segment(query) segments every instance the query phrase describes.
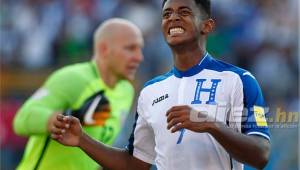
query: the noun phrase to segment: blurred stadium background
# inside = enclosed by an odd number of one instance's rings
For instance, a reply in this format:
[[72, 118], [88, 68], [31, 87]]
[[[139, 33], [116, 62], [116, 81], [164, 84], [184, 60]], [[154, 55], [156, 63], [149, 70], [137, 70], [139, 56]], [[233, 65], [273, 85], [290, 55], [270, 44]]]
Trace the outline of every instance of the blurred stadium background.
[[[113, 17], [119, 17], [126, 18], [134, 22], [142, 29], [145, 39], [144, 55], [145, 59], [138, 72], [138, 76], [135, 85], [138, 92], [145, 81], [168, 70], [172, 65], [171, 53], [164, 41], [160, 29], [160, 22], [161, 0], [0, 0], [0, 22], [1, 90], [0, 131], [1, 169], [6, 170], [14, 169], [21, 157], [27, 138], [17, 137], [12, 130], [12, 120], [16, 111], [20, 106], [43, 82], [52, 71], [67, 64], [89, 60], [92, 52], [92, 32], [103, 20]], [[298, 121], [299, 117], [299, 56], [298, 52], [299, 42], [299, 0], [212, 0], [213, 14], [217, 24], [217, 30], [210, 36], [208, 46], [209, 52], [218, 58], [240, 66], [249, 70], [256, 76], [263, 90], [267, 103], [270, 108], [270, 117], [280, 122], [271, 123], [272, 149], [271, 158], [266, 170], [274, 169], [279, 170], [285, 169], [292, 170], [299, 169], [298, 161], [299, 151]], [[124, 146], [131, 130], [132, 115], [130, 115], [123, 131], [115, 145]], [[295, 116], [292, 122], [287, 122], [290, 111]], [[285, 111], [288, 116], [283, 116]]]

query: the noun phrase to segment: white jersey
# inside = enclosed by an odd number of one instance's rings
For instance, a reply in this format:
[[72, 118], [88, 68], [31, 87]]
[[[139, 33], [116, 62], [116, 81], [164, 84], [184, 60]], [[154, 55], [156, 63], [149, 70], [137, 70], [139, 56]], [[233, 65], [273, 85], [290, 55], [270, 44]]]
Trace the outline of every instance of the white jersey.
[[173, 106], [180, 105], [189, 105], [199, 111], [207, 112], [209, 117], [222, 122], [235, 129], [237, 132], [249, 135], [259, 135], [269, 140], [269, 134], [264, 112], [264, 102], [262, 94], [258, 84], [254, 77], [248, 72], [235, 66], [213, 59], [208, 52], [199, 64], [184, 72], [178, 70], [174, 67], [171, 71], [146, 83], [140, 94], [138, 102], [136, 120], [132, 134], [129, 140], [128, 150], [130, 154], [139, 159], [150, 164], [155, 164], [159, 170], [197, 170], [201, 169], [206, 170], [243, 169], [243, 165], [237, 161], [233, 160], [223, 147], [208, 133], [197, 133], [186, 129], [172, 134], [167, 128], [166, 112]]

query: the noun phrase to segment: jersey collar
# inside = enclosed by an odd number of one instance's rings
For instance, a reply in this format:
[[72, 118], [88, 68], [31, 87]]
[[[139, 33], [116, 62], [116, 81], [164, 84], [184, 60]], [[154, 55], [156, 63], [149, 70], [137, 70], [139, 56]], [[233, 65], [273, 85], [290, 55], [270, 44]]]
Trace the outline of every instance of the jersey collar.
[[208, 52], [206, 52], [204, 56], [200, 62], [200, 63], [192, 67], [185, 71], [182, 71], [178, 70], [174, 65], [172, 72], [173, 70], [174, 75], [178, 78], [186, 77], [190, 77], [196, 74], [197, 74], [205, 68], [208, 64], [210, 59], [208, 58], [210, 58]]
[[100, 78], [101, 77], [99, 71], [99, 69], [98, 68], [95, 60], [91, 60], [91, 64], [94, 72], [97, 76], [98, 77]]

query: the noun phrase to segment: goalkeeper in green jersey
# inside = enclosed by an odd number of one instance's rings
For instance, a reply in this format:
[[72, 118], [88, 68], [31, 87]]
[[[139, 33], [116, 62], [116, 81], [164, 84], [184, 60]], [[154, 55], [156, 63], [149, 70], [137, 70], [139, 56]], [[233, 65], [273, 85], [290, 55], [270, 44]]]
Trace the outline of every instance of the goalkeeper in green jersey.
[[53, 126], [53, 121], [58, 113], [62, 113], [66, 115], [72, 115], [79, 118], [84, 129], [91, 137], [109, 145], [113, 143], [121, 129], [122, 123], [130, 109], [134, 96], [134, 89], [130, 82], [135, 76], [136, 71], [143, 58], [142, 52], [143, 40], [141, 32], [138, 27], [126, 20], [114, 18], [106, 21], [99, 26], [94, 35], [94, 54], [91, 61], [67, 66], [54, 72], [48, 79], [41, 88], [36, 91], [25, 103], [18, 112], [14, 120], [14, 129], [17, 134], [30, 137], [23, 156], [17, 170], [91, 170], [99, 168], [99, 165], [78, 148], [73, 148], [64, 146], [49, 138], [49, 132]]

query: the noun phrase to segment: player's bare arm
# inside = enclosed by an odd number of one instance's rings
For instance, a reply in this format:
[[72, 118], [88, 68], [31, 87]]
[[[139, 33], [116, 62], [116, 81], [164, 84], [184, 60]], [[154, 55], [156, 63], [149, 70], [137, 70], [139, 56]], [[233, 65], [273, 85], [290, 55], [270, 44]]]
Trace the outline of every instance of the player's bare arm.
[[270, 144], [268, 140], [262, 137], [253, 135], [246, 135], [235, 131], [231, 128], [221, 122], [212, 122], [208, 121], [198, 122], [194, 122], [190, 120], [190, 115], [192, 108], [189, 106], [175, 106], [170, 109], [166, 112], [168, 126], [167, 127], [173, 133], [178, 131], [184, 128], [192, 131], [202, 133], [206, 132], [211, 134], [226, 150], [233, 158], [241, 162], [246, 163], [256, 168], [261, 169], [267, 164], [270, 152]]
[[151, 165], [140, 160], [130, 155], [126, 150], [107, 146], [101, 143], [96, 141], [83, 132], [81, 127], [80, 122], [77, 118], [70, 116], [64, 116], [60, 114], [57, 117], [56, 121], [54, 121], [54, 125], [51, 129], [51, 137], [55, 140], [67, 146], [74, 146], [80, 148], [93, 159], [100, 164], [105, 168], [115, 170], [128, 170], [126, 169], [135, 170], [148, 170]]

